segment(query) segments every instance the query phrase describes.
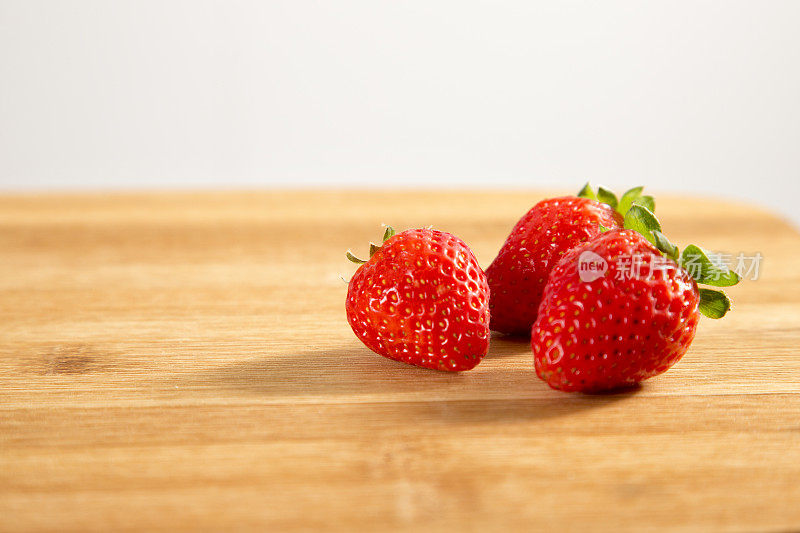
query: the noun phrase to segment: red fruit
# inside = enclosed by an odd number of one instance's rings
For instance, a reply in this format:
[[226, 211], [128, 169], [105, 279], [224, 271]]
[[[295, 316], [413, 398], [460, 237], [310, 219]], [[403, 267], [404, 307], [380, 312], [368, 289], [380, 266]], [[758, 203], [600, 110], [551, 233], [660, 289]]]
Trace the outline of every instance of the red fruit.
[[540, 201], [517, 222], [494, 261], [486, 271], [491, 291], [491, 329], [504, 333], [528, 335], [535, 320], [547, 278], [552, 268], [561, 256], [576, 246], [600, 234], [600, 224], [607, 228], [622, 228], [623, 217], [607, 204], [591, 199], [575, 197], [561, 197]]
[[[665, 256], [640, 233], [627, 229], [607, 232], [565, 254], [551, 272], [531, 335], [536, 373], [553, 388], [568, 391], [600, 391], [631, 385], [664, 372], [683, 356], [692, 341], [699, 318], [698, 307], [701, 294], [694, 279], [672, 259]], [[701, 289], [718, 296], [723, 293]]]
[[346, 303], [347, 316], [354, 333], [373, 351], [388, 358], [427, 368], [451, 371], [469, 370], [476, 366], [487, 353], [489, 341], [489, 291], [486, 277], [472, 252], [462, 240], [448, 233], [429, 229], [410, 229], [394, 236], [390, 227], [382, 247], [371, 246], [371, 258], [360, 267], [350, 280]]

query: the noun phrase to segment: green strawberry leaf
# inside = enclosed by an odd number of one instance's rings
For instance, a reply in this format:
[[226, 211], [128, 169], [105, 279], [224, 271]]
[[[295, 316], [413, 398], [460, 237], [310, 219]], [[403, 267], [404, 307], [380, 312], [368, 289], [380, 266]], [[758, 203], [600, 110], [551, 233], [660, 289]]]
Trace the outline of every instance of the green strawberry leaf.
[[655, 212], [655, 199], [651, 196], [645, 195], [637, 198], [633, 200], [633, 205], [640, 205], [646, 208], [653, 213]]
[[724, 292], [705, 288], [698, 289], [700, 299], [698, 309], [704, 315], [710, 318], [717, 319], [722, 318], [730, 310], [731, 302]]
[[[386, 229], [383, 235], [382, 242], [386, 242], [390, 238], [395, 235], [395, 231], [392, 226], [384, 224]], [[350, 250], [347, 250], [346, 257], [351, 261], [358, 264], [362, 264], [367, 262], [367, 260], [360, 259], [352, 254]], [[370, 242], [369, 251], [369, 257], [371, 258], [382, 247]]]
[[591, 199], [594, 200], [598, 200], [597, 196], [591, 187], [588, 181], [577, 195], [578, 197]]
[[654, 214], [645, 207], [634, 203], [624, 216], [624, 228], [635, 230], [644, 236], [647, 240], [656, 246], [656, 240], [653, 234], [653, 230], [661, 232], [661, 226]]
[[641, 196], [643, 188], [642, 186], [638, 186], [630, 189], [623, 194], [618, 203], [616, 209], [620, 214], [624, 216], [635, 200]]
[[598, 223], [599, 229], [601, 233], [604, 233], [612, 230], [609, 228], [605, 227], [602, 223]]
[[354, 263], [358, 264], [362, 264], [368, 262], [365, 260], [363, 260], [354, 256], [349, 249], [346, 253], [347, 260], [348, 259]]
[[656, 247], [664, 254], [677, 262], [679, 259], [679, 252], [678, 247], [673, 244], [658, 230], [653, 230], [652, 233], [654, 237]]
[[597, 198], [599, 201], [608, 205], [613, 209], [617, 207], [618, 201], [615, 194], [611, 191], [601, 186], [597, 190]]
[[736, 273], [730, 270], [723, 264], [719, 261], [710, 259], [708, 252], [695, 245], [689, 245], [684, 250], [681, 256], [681, 266], [699, 283], [719, 287], [725, 287], [735, 285], [740, 281], [740, 276]]

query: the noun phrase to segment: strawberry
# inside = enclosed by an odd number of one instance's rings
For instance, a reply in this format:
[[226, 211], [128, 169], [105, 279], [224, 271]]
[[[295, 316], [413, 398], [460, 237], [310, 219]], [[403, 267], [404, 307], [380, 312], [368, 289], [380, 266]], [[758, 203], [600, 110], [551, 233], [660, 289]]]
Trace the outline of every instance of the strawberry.
[[491, 329], [507, 334], [528, 335], [535, 320], [547, 278], [553, 266], [563, 255], [574, 247], [593, 238], [600, 233], [599, 225], [611, 228], [622, 228], [622, 215], [634, 203], [646, 205], [652, 210], [654, 206], [652, 197], [641, 195], [642, 187], [631, 189], [618, 202], [612, 193], [601, 187], [596, 195], [587, 184], [577, 197], [564, 197], [548, 199], [538, 203], [517, 222], [495, 259], [486, 271], [491, 291]]
[[486, 277], [469, 247], [460, 239], [449, 233], [430, 229], [411, 229], [398, 234], [388, 227], [381, 247], [371, 244], [369, 261], [356, 259], [348, 250], [348, 259], [362, 264], [350, 280], [346, 302], [347, 318], [356, 336], [371, 350], [390, 359], [428, 368], [451, 371], [469, 370], [475, 367], [487, 353], [489, 342], [489, 291]]
[[651, 211], [644, 206], [635, 205], [626, 212], [623, 229], [606, 230], [595, 238], [576, 247], [561, 258], [550, 274], [531, 334], [535, 371], [553, 388], [568, 391], [596, 392], [632, 385], [666, 371], [684, 355], [693, 340], [701, 313], [712, 318], [720, 318], [730, 309], [730, 302], [723, 292], [698, 287], [698, 282], [718, 286], [731, 286], [739, 281], [738, 275], [711, 261], [705, 251], [694, 245], [687, 246], [682, 255], [662, 234], [660, 225]]

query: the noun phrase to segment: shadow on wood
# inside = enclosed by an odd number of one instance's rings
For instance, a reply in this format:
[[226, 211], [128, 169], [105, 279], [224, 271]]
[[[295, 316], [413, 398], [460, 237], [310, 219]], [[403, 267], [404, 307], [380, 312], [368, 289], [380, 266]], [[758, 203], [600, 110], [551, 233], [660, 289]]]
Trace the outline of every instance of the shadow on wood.
[[235, 393], [273, 401], [312, 403], [335, 402], [345, 404], [381, 404], [388, 395], [402, 417], [412, 416], [419, 421], [433, 419], [455, 423], [485, 423], [555, 417], [606, 406], [633, 397], [641, 386], [604, 395], [568, 394], [551, 390], [539, 379], [528, 365], [511, 360], [516, 345], [509, 342], [501, 353], [505, 354], [491, 363], [488, 359], [472, 371], [460, 373], [439, 372], [411, 366], [383, 358], [355, 342], [342, 348], [312, 348], [299, 352], [272, 355], [228, 364], [211, 370], [205, 375], [191, 377], [189, 385], [225, 389]]

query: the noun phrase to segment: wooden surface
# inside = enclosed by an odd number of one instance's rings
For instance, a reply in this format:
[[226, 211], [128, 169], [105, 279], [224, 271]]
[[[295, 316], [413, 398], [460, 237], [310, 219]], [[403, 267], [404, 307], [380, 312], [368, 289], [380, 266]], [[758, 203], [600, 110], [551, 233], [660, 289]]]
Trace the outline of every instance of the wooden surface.
[[494, 337], [489, 356], [472, 372], [448, 374], [405, 366], [370, 353], [351, 333], [344, 314], [345, 279], [355, 270], [342, 255], [348, 247], [363, 254], [369, 240], [379, 239], [382, 221], [402, 228], [432, 224], [466, 239], [485, 268], [513, 224], [544, 193], [256, 193], [0, 197], [0, 531], [250, 530], [474, 530], [551, 528], [555, 530], [800, 530], [800, 237], [785, 224], [755, 209], [708, 200], [661, 199], [658, 209], [666, 232], [683, 246], [691, 239], [713, 250], [763, 252], [762, 277], [729, 289], [736, 309], [722, 321], [703, 320], [691, 351], [670, 372], [624, 394], [592, 396], [554, 392], [535, 376], [527, 342]]

